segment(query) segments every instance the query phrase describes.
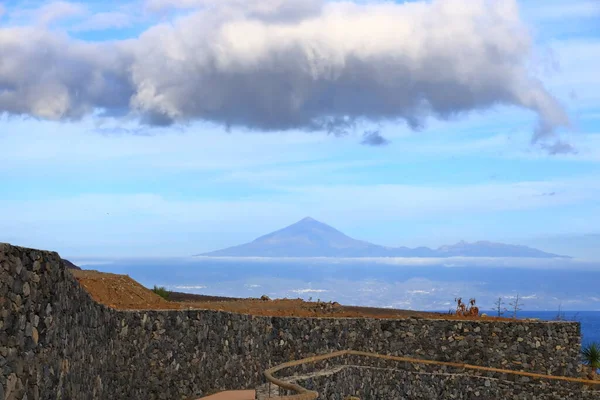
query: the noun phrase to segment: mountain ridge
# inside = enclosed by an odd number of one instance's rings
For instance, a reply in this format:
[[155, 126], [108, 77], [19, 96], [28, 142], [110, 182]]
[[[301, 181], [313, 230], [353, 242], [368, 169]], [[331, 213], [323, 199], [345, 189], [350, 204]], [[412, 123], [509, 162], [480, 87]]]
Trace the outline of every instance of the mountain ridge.
[[250, 242], [218, 250], [200, 254], [195, 256], [222, 257], [314, 257], [351, 258], [374, 257], [427, 257], [436, 258], [463, 257], [518, 257], [541, 258], [572, 258], [567, 256], [549, 253], [526, 246], [482, 241], [470, 243], [461, 241], [453, 245], [440, 246], [436, 249], [425, 247], [410, 248], [402, 246], [396, 247], [383, 246], [352, 238], [338, 230], [324, 223], [310, 217], [306, 217], [295, 223], [259, 237]]

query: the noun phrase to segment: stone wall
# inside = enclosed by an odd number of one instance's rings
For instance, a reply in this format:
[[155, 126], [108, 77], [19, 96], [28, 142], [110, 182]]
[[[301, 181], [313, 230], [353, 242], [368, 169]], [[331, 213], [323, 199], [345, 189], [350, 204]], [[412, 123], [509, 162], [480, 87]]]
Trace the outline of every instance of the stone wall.
[[[591, 400], [600, 398], [600, 382], [593, 386], [581, 383], [503, 373], [435, 365], [427, 365], [374, 359], [366, 357], [344, 356], [305, 367], [311, 371], [300, 371], [304, 368], [296, 367], [283, 370], [283, 379], [319, 393], [319, 399], [336, 400], [343, 400], [350, 396], [354, 396], [364, 400], [382, 399], [440, 400], [477, 399], [554, 400], [570, 399], [575, 400]], [[268, 386], [264, 385], [257, 391], [259, 400], [267, 399]], [[271, 391], [272, 396], [290, 395], [296, 392], [278, 390], [272, 386]]]
[[0, 399], [179, 399], [220, 389], [252, 388], [264, 381], [262, 373], [265, 369], [293, 359], [345, 349], [500, 367], [575, 376], [579, 368], [580, 328], [578, 323], [452, 321], [419, 319], [390, 320], [275, 317], [261, 317], [206, 310], [168, 311], [118, 311], [95, 302], [65, 268], [58, 254], [0, 244]]

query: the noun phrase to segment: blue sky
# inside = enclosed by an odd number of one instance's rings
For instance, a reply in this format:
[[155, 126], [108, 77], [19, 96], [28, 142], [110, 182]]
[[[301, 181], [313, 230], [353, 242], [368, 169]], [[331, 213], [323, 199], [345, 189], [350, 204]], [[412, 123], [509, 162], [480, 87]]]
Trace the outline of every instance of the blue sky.
[[[0, 6], [0, 50], [17, 51], [18, 37], [34, 37], [26, 52], [16, 54], [0, 73], [0, 242], [55, 250], [66, 256], [174, 256], [198, 253], [244, 242], [310, 215], [356, 238], [386, 245], [435, 246], [461, 241], [490, 240], [530, 245], [587, 259], [600, 259], [600, 78], [596, 70], [600, 62], [600, 4], [595, 1], [500, 1], [488, 11], [485, 4], [442, 0], [427, 9], [428, 3], [388, 4], [397, 23], [414, 12], [436, 26], [407, 39], [401, 31], [371, 33], [373, 42], [364, 47], [361, 37], [370, 35], [357, 29], [356, 38], [334, 18], [337, 13], [374, 22], [383, 17], [381, 1], [357, 2], [353, 7], [310, 0], [284, 8], [277, 0], [259, 2], [196, 0], [166, 2], [151, 0], [136, 2], [69, 2], [9, 1]], [[385, 86], [398, 84], [397, 68], [413, 66], [383, 57], [388, 48], [418, 58], [423, 50], [410, 44], [423, 34], [440, 35], [440, 26], [452, 27], [451, 18], [486, 17], [495, 11], [509, 28], [525, 27], [523, 48], [504, 43], [501, 29], [486, 38], [473, 38], [456, 26], [457, 52], [486, 40], [500, 48], [497, 63], [528, 72], [526, 84], [543, 86], [543, 100], [539, 91], [516, 92], [509, 102], [498, 87], [479, 93], [477, 88], [488, 83], [484, 75], [477, 81], [479, 53], [463, 53], [449, 60], [468, 73], [436, 87], [446, 77], [444, 68], [425, 76], [428, 63], [411, 73], [427, 84], [426, 102], [444, 101], [437, 107], [395, 109], [386, 100]], [[349, 48], [392, 65], [385, 76], [365, 81], [362, 94], [374, 104], [343, 103], [353, 123], [336, 125], [330, 132], [319, 118], [328, 118], [337, 108], [317, 109], [325, 100], [311, 102], [279, 97], [280, 86], [268, 86], [273, 81], [294, 85], [255, 62], [256, 55], [284, 45], [251, 36], [261, 30], [288, 35], [301, 43], [325, 43], [320, 56], [337, 60]], [[209, 80], [193, 65], [209, 52], [194, 41], [209, 42], [219, 28], [238, 57], [213, 49], [229, 73], [242, 62], [245, 74], [256, 73], [257, 91], [240, 92], [216, 72]], [[198, 31], [190, 21], [213, 6], [217, 9], [215, 20], [204, 15]], [[367, 132], [386, 139], [387, 145], [363, 145]], [[541, 140], [532, 139], [540, 121], [553, 127]], [[108, 94], [94, 85], [94, 78], [114, 83], [115, 91]], [[335, 64], [310, 64], [312, 77]], [[169, 80], [190, 73], [175, 92]], [[309, 29], [312, 22], [331, 28], [315, 33]], [[341, 92], [349, 87], [333, 81], [331, 90]], [[53, 54], [36, 65], [37, 54]], [[168, 115], [173, 125], [154, 122]], [[328, 96], [327, 89], [310, 88], [321, 96]], [[382, 43], [387, 33], [398, 42]], [[154, 58], [154, 44], [165, 53]], [[435, 56], [454, 57], [437, 48]], [[289, 100], [293, 111], [278, 108]], [[289, 31], [272, 27], [289, 23]], [[433, 98], [446, 89], [446, 99]], [[145, 62], [128, 64], [136, 56]], [[178, 62], [160, 64], [167, 57]], [[442, 10], [441, 2], [454, 8]], [[1, 98], [13, 90], [14, 97]], [[258, 20], [256, 25], [239, 23]]]

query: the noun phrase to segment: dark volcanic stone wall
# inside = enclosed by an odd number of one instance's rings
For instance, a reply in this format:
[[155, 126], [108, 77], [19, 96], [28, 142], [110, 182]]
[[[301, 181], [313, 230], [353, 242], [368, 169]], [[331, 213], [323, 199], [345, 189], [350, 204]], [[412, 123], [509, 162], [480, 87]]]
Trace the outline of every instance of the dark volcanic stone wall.
[[[585, 400], [600, 399], [600, 383], [591, 386], [587, 383], [548, 379], [543, 377], [526, 376], [515, 373], [490, 371], [446, 365], [425, 364], [346, 354], [336, 357], [286, 368], [275, 374], [280, 379], [298, 384], [304, 388], [319, 392], [319, 399], [342, 400], [354, 395], [362, 400], [414, 399], [431, 400], [486, 399], [545, 400], [578, 399]], [[280, 389], [273, 385], [264, 384], [257, 389], [257, 400], [267, 400], [271, 389], [271, 396], [291, 395], [296, 392]]]
[[117, 311], [93, 301], [66, 269], [57, 253], [21, 248], [0, 243], [0, 399], [181, 399], [219, 389], [252, 388], [264, 380], [262, 374], [265, 369], [289, 360], [345, 349], [353, 349], [385, 354], [400, 355], [575, 376], [579, 369], [580, 328], [578, 323], [449, 321], [412, 319], [396, 320], [260, 317], [205, 310], [171, 311]]
[[534, 380], [526, 377], [501, 377], [497, 374], [489, 373], [478, 375], [463, 374], [462, 371], [450, 371], [418, 372], [395, 369], [383, 369], [355, 366], [350, 366], [316, 375], [296, 382], [305, 388], [319, 392], [319, 399], [336, 400], [343, 400], [351, 395], [364, 400], [389, 400], [393, 399], [424, 400], [495, 399], [528, 400], [535, 398], [537, 400], [596, 400], [600, 398], [600, 392], [578, 383]]

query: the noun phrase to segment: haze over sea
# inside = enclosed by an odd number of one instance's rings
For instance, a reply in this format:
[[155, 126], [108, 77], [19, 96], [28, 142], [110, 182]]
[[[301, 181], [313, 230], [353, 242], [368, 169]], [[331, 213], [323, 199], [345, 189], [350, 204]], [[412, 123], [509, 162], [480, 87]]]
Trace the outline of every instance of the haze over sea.
[[[370, 260], [352, 259], [247, 259], [197, 258], [180, 258], [76, 259], [71, 260], [84, 268], [128, 275], [147, 287], [164, 286], [171, 290], [209, 295], [240, 297], [259, 297], [264, 294], [274, 298], [298, 298], [339, 302], [343, 304], [425, 310], [447, 311], [455, 306], [454, 297], [475, 298], [481, 310], [490, 310], [498, 297], [502, 298], [507, 309], [518, 293], [521, 299], [519, 316], [551, 320], [556, 318], [560, 307], [564, 319], [581, 321], [584, 344], [600, 340], [600, 298], [597, 291], [597, 284], [600, 280], [600, 270], [591, 264], [575, 265], [569, 260], [537, 260], [537, 264], [530, 260], [496, 260], [497, 266], [491, 265], [492, 260], [466, 259], [374, 259]], [[552, 268], [537, 268], [543, 264], [552, 264]]]

